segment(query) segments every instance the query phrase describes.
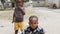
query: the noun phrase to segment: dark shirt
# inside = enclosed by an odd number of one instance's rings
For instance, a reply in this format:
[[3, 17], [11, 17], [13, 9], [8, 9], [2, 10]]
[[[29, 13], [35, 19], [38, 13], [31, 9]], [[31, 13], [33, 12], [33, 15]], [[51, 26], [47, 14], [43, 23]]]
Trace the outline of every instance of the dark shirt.
[[43, 28], [35, 27], [37, 28], [33, 29], [30, 27], [29, 27], [25, 30], [24, 31], [22, 34], [44, 34], [44, 32]]
[[22, 10], [18, 9], [20, 8], [15, 8], [15, 10], [13, 16], [13, 21], [16, 22], [22, 22], [24, 17], [24, 14], [23, 16]]
[[30, 27], [29, 27], [32, 32], [34, 32], [34, 30], [38, 28], [38, 26], [34, 29], [33, 29]]

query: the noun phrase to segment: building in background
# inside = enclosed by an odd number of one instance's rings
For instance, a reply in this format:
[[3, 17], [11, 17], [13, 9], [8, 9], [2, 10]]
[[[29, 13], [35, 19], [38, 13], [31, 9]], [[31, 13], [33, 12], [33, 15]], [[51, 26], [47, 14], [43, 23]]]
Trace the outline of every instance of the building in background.
[[45, 6], [45, 0], [32, 0], [33, 2], [32, 1], [33, 6]]
[[57, 8], [60, 8], [60, 0], [30, 0], [33, 1], [33, 6], [53, 6], [53, 4], [56, 4]]
[[60, 8], [60, 0], [45, 0], [46, 4], [46, 6], [53, 6], [51, 5], [56, 4], [57, 8]]
[[10, 7], [8, 8], [12, 7], [12, 5], [11, 0], [5, 0], [5, 7], [7, 8]]
[[[24, 2], [28, 2], [28, 3], [26, 3], [29, 6], [29, 5], [32, 5], [32, 6], [38, 6], [38, 7], [53, 7], [54, 4], [57, 6], [57, 8], [60, 8], [60, 0], [24, 0]], [[15, 6], [15, 0], [0, 0], [0, 7], [2, 7], [4, 9], [5, 7], [14, 7]], [[29, 3], [29, 4], [28, 3]]]

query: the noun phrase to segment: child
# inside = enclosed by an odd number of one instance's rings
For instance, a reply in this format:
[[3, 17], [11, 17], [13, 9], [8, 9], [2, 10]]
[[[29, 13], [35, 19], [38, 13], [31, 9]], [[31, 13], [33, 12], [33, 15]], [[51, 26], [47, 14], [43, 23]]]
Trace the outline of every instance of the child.
[[15, 34], [18, 34], [18, 28], [19, 30], [19, 27], [22, 32], [24, 30], [24, 26], [23, 19], [25, 14], [23, 6], [23, 0], [16, 0], [16, 7], [13, 15], [13, 19], [12, 24], [14, 21], [14, 24]]
[[44, 32], [43, 28], [39, 28], [38, 25], [38, 17], [36, 16], [30, 16], [29, 21], [29, 27], [27, 27], [27, 30], [26, 28], [22, 34], [44, 34]]

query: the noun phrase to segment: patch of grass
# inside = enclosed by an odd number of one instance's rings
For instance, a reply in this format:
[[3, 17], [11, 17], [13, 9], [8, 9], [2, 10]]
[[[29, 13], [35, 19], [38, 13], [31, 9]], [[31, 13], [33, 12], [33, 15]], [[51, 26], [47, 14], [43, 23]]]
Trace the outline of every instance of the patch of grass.
[[13, 10], [15, 9], [11, 8], [2, 9], [0, 7], [0, 11], [8, 11]]
[[4, 11], [5, 9], [0, 8], [0, 11]]

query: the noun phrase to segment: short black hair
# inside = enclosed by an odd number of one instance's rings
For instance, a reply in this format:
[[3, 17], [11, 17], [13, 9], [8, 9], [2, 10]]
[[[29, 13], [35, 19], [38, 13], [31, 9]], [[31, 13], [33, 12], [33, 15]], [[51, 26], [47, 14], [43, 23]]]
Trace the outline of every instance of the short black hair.
[[[17, 3], [19, 0], [15, 0]], [[24, 0], [22, 0], [20, 1], [24, 2]]]
[[30, 16], [29, 19], [30, 22], [31, 20], [31, 18], [36, 18], [38, 21], [38, 17], [36, 16]]

